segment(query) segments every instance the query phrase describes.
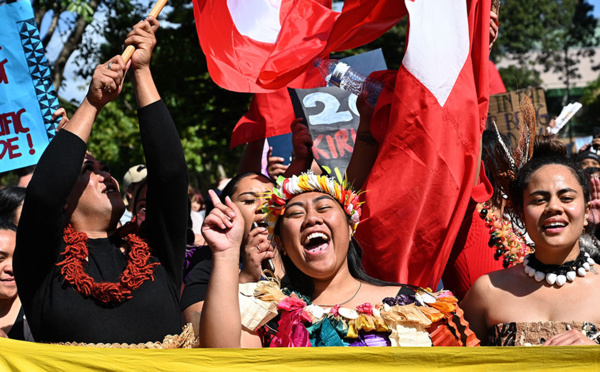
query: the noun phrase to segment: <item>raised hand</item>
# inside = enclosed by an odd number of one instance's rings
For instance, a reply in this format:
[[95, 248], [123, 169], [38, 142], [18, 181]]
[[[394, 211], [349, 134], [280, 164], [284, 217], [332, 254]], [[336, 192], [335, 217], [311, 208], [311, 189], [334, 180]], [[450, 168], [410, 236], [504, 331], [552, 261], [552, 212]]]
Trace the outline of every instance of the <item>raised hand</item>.
[[267, 173], [271, 179], [275, 180], [287, 170], [288, 166], [283, 164], [284, 160], [282, 157], [272, 156], [272, 147], [270, 147], [267, 154], [267, 162], [268, 160], [267, 169]]
[[490, 11], [490, 27], [489, 34], [490, 32], [489, 41], [489, 49], [491, 50], [497, 38], [498, 34], [499, 25], [498, 16], [494, 11]]
[[55, 111], [52, 115], [52, 120], [55, 120], [60, 117], [61, 119], [57, 126], [56, 131], [57, 132], [65, 126], [69, 121], [66, 111], [63, 107], [61, 107]]
[[312, 148], [313, 142], [309, 130], [307, 126], [303, 124], [303, 119], [297, 118], [291, 123], [292, 134], [293, 132], [292, 141], [294, 156], [294, 158], [301, 159], [310, 159], [312, 162]]
[[259, 280], [262, 274], [262, 262], [267, 259], [270, 259], [274, 257], [274, 250], [268, 237], [268, 232], [266, 228], [262, 227], [257, 227], [250, 231], [243, 253], [243, 267], [240, 273], [239, 283], [255, 282]]
[[213, 190], [209, 190], [209, 195], [215, 207], [205, 219], [202, 228], [202, 233], [213, 253], [213, 255], [226, 252], [230, 252], [239, 255], [239, 252], [244, 232], [244, 220], [237, 206], [227, 197], [224, 205]]
[[121, 56], [115, 56], [105, 63], [97, 66], [94, 72], [90, 86], [86, 97], [89, 103], [98, 109], [100, 109], [113, 100], [118, 97], [122, 89], [124, 78], [124, 72], [126, 72], [128, 68], [125, 64]]
[[149, 17], [146, 19], [141, 21], [133, 27], [132, 31], [128, 35], [124, 42], [126, 46], [131, 45], [135, 46], [136, 49], [131, 58], [132, 64], [132, 69], [135, 70], [145, 68], [149, 68], [152, 53], [157, 42], [155, 37], [155, 33], [161, 25], [154, 17]]
[[590, 223], [595, 225], [600, 224], [600, 179], [597, 177], [592, 177], [590, 180], [590, 192], [591, 196], [589, 204], [589, 214], [587, 220]]

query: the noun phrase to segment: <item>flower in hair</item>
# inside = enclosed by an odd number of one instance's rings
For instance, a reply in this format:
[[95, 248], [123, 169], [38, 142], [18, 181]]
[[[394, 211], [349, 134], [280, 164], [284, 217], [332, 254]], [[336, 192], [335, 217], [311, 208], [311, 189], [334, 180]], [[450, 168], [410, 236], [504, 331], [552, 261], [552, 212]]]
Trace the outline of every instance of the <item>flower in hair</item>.
[[297, 176], [286, 178], [280, 176], [277, 180], [277, 185], [271, 192], [267, 193], [266, 200], [262, 207], [262, 212], [266, 214], [265, 219], [268, 225], [268, 230], [272, 234], [279, 218], [285, 211], [285, 207], [290, 199], [299, 194], [306, 192], [320, 192], [328, 194], [340, 203], [344, 211], [350, 218], [352, 222], [352, 229], [354, 234], [360, 220], [361, 212], [361, 203], [359, 200], [358, 193], [354, 191], [346, 180], [339, 183], [330, 177], [322, 175], [316, 175], [310, 171]]

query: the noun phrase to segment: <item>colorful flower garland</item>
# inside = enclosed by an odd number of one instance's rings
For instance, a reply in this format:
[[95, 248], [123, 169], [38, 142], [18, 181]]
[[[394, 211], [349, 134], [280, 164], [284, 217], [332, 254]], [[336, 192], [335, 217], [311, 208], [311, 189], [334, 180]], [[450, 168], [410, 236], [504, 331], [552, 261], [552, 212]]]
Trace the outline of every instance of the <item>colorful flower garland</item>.
[[[368, 335], [386, 339], [388, 346], [477, 346], [479, 342], [462, 316], [462, 312], [457, 304], [457, 300], [448, 290], [435, 293], [419, 288], [412, 294], [386, 298], [379, 304], [364, 303], [353, 309], [339, 306], [325, 308], [311, 303], [308, 298], [286, 289], [281, 290], [270, 282], [260, 281], [254, 290], [254, 300], [269, 303], [275, 303], [280, 315], [276, 334], [271, 339], [269, 345], [273, 347], [340, 346], [360, 346], [362, 338], [368, 339]], [[384, 346], [381, 341], [371, 338], [371, 346]], [[264, 324], [264, 321], [258, 320], [252, 324]]]
[[357, 194], [345, 179], [341, 184], [328, 176], [320, 175], [316, 175], [310, 171], [299, 176], [293, 176], [289, 178], [285, 178], [281, 176], [277, 179], [277, 186], [268, 194], [265, 202], [262, 206], [262, 212], [266, 214], [265, 219], [268, 225], [269, 232], [273, 233], [278, 219], [285, 211], [286, 204], [290, 199], [299, 194], [306, 192], [322, 192], [330, 195], [338, 201], [346, 214], [350, 217], [353, 225], [353, 233], [355, 232], [360, 220], [361, 212], [361, 203]]
[[490, 229], [490, 239], [488, 245], [496, 250], [494, 257], [497, 261], [503, 256], [503, 264], [504, 268], [522, 263], [526, 256], [532, 252], [532, 248], [528, 246], [522, 238], [515, 233], [510, 222], [504, 220], [500, 221], [496, 215], [492, 212], [492, 208], [486, 203], [478, 203], [477, 210], [481, 217], [485, 222], [486, 226]]
[[65, 227], [63, 239], [67, 245], [62, 255], [66, 258], [56, 265], [61, 267], [60, 271], [66, 281], [78, 292], [86, 296], [90, 296], [104, 303], [122, 302], [132, 297], [131, 293], [142, 285], [147, 280], [154, 280], [153, 271], [160, 263], [148, 263], [151, 253], [148, 244], [136, 234], [129, 234], [124, 238], [130, 246], [127, 265], [120, 277], [120, 281], [115, 283], [111, 282], [96, 283], [94, 279], [84, 271], [84, 264], [89, 254], [87, 246], [88, 237], [86, 233], [74, 231], [70, 224]]

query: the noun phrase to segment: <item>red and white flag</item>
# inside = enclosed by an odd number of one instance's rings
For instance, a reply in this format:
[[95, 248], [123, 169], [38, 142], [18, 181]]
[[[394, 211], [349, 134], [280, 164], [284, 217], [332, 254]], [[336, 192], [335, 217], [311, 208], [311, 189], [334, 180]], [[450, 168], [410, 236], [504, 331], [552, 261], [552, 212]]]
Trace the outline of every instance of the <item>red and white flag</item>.
[[294, 80], [311, 67], [315, 58], [326, 56], [333, 51], [345, 50], [369, 43], [387, 31], [407, 13], [399, 0], [346, 0], [341, 14], [331, 10], [331, 0], [193, 0], [196, 25], [201, 46], [206, 57], [208, 68], [213, 81], [225, 89], [241, 92], [265, 92], [287, 87], [304, 88], [294, 85]]
[[389, 120], [382, 120], [376, 111], [371, 126], [373, 134], [380, 142], [379, 155], [365, 184], [363, 217], [356, 236], [364, 251], [363, 260], [367, 272], [374, 276], [391, 281], [435, 288], [440, 280], [467, 207], [475, 181], [481, 135], [487, 114], [489, 95], [488, 73], [490, 0], [403, 0], [410, 17], [406, 54], [397, 75], [393, 94], [379, 97], [378, 111], [386, 113]]
[[[274, 90], [263, 88], [257, 84], [257, 78], [263, 66], [275, 49], [292, 48], [296, 56], [310, 56], [311, 61], [321, 52], [328, 39], [329, 34], [339, 14], [331, 10], [331, 0], [194, 0], [194, 11], [197, 30], [201, 46], [206, 57], [209, 72], [214, 82], [225, 89], [241, 92], [264, 92]], [[295, 65], [297, 58], [284, 62], [288, 65]], [[298, 77], [298, 72], [288, 83]], [[288, 85], [283, 83], [278, 88]]]

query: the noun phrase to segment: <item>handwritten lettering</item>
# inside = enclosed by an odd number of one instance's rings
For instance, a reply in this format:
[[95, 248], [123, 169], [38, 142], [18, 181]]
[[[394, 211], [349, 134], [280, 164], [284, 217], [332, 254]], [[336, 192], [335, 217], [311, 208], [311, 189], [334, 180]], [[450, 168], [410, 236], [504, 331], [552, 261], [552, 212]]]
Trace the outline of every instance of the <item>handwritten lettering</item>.
[[0, 140], [0, 159], [3, 159], [6, 154], [8, 154], [8, 158], [11, 159], [17, 158], [21, 156], [22, 156], [22, 154], [18, 152], [19, 148], [18, 144], [14, 143], [18, 140], [18, 137], [8, 139], [4, 140]]
[[7, 73], [6, 75], [5, 64], [6, 64], [8, 60], [7, 59], [3, 59], [5, 60], [0, 61], [0, 84], [5, 83], [3, 84], [7, 84], [9, 83]]
[[[5, 66], [6, 62], [7, 64], [8, 59], [5, 58], [4, 60], [0, 61], [0, 84], [5, 83], [3, 84], [7, 84], [9, 83], [7, 73], [6, 75]], [[2, 48], [3, 47], [0, 47], [0, 51]]]
[[335, 140], [335, 142], [339, 151], [340, 156], [344, 158], [346, 151], [352, 154], [353, 150], [353, 147], [348, 144], [349, 135], [347, 130], [341, 130], [336, 132], [334, 136]]
[[21, 115], [26, 111], [25, 107], [16, 112], [11, 112], [3, 114], [0, 114], [0, 136], [13, 134], [10, 130], [9, 124], [13, 123], [12, 124], [14, 130], [14, 134], [25, 133], [29, 132], [30, 128], [24, 128], [21, 122]]
[[350, 158], [353, 151], [354, 141], [357, 132], [353, 129], [341, 129], [331, 134], [321, 134], [316, 137], [313, 142], [313, 153], [317, 161], [321, 159], [335, 159]]

